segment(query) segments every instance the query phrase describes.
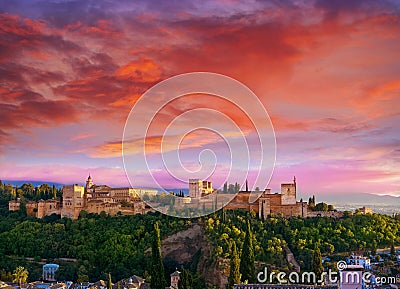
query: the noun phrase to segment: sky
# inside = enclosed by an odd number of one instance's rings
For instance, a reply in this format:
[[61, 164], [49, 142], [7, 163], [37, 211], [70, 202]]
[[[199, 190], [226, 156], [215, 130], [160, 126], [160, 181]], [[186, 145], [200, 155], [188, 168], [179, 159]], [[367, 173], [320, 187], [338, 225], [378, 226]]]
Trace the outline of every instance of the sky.
[[[126, 120], [132, 108], [146, 91], [161, 81], [180, 74], [200, 71], [222, 74], [241, 82], [254, 92], [271, 119], [276, 139], [276, 163], [269, 187], [278, 192], [280, 183], [289, 182], [296, 176], [299, 190], [304, 193], [325, 194], [366, 193], [400, 195], [400, 5], [394, 1], [357, 1], [335, 0], [295, 1], [228, 0], [206, 1], [128, 1], [0, 0], [0, 180], [41, 180], [67, 184], [83, 183], [90, 172], [96, 183], [122, 187], [128, 184], [123, 162], [121, 144]], [[162, 141], [162, 130], [179, 115], [185, 114], [178, 127], [189, 129], [192, 122], [210, 128], [221, 123], [216, 115], [205, 116], [191, 112], [198, 108], [210, 108], [225, 115], [247, 136], [255, 135], [256, 129], [237, 106], [209, 95], [191, 95], [170, 103], [152, 123], [154, 129], [146, 137], [146, 149], [149, 159], [158, 155]], [[224, 182], [230, 162], [228, 149], [218, 133], [208, 130], [197, 130], [184, 135], [181, 145], [173, 147], [170, 151], [178, 150], [185, 167], [194, 170], [205, 152], [204, 164], [216, 162], [210, 179], [218, 186]], [[136, 168], [132, 186], [145, 186], [149, 184], [148, 172]], [[257, 169], [244, 163], [242, 171], [238, 170], [231, 176], [238, 178], [247, 172], [251, 189]], [[187, 185], [163, 177], [167, 171], [160, 165], [158, 178], [164, 187], [183, 187]], [[144, 111], [151, 110], [153, 103], [150, 98]], [[135, 141], [142, 142], [140, 135], [129, 143], [135, 148]], [[237, 134], [229, 130], [228, 138], [235, 140]], [[140, 153], [132, 149], [131, 154]]]

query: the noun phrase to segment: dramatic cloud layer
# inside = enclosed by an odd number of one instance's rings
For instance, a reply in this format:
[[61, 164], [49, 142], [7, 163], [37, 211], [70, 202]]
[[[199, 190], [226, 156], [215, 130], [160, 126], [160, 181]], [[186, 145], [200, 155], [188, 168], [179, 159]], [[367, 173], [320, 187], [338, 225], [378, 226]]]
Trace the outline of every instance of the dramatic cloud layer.
[[[98, 182], [119, 185], [127, 184], [121, 157], [121, 142], [125, 121], [132, 107], [143, 93], [158, 82], [178, 74], [195, 71], [207, 71], [225, 74], [244, 83], [255, 92], [270, 114], [277, 138], [277, 162], [271, 186], [275, 191], [281, 183], [297, 176], [300, 190], [311, 193], [360, 192], [399, 195], [400, 191], [400, 61], [400, 8], [396, 1], [344, 1], [340, 0], [294, 1], [159, 1], [89, 1], [0, 0], [0, 178], [58, 181], [62, 183], [81, 182], [90, 171]], [[150, 155], [158, 151], [162, 140], [162, 132], [175, 117], [194, 108], [207, 107], [223, 112], [248, 135], [255, 129], [240, 109], [231, 104], [205, 95], [178, 100], [164, 108], [153, 122], [146, 145]], [[221, 184], [228, 160], [225, 143], [214, 135], [203, 131], [186, 136], [181, 146], [183, 163], [189, 167], [196, 163], [200, 149], [212, 149], [220, 158], [213, 180]], [[144, 172], [136, 171], [135, 185], [144, 186], [148, 180]], [[140, 135], [129, 141], [130, 153], [136, 153]], [[174, 150], [175, 135], [164, 138], [168, 150]], [[215, 124], [215, 119], [204, 117], [204, 126]], [[255, 178], [250, 171], [250, 180]]]

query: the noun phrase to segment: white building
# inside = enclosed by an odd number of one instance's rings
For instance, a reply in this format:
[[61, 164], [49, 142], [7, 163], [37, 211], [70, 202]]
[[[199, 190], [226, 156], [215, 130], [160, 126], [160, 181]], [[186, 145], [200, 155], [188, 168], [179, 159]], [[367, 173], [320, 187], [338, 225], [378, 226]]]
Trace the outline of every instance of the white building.
[[370, 258], [364, 256], [358, 255], [350, 255], [350, 257], [346, 260], [349, 265], [353, 265], [362, 266], [364, 269], [371, 270], [372, 268], [370, 261]]
[[44, 266], [43, 264], [42, 275], [42, 279], [45, 281], [56, 281], [55, 275], [57, 270], [59, 269], [59, 265], [55, 264], [45, 264]]

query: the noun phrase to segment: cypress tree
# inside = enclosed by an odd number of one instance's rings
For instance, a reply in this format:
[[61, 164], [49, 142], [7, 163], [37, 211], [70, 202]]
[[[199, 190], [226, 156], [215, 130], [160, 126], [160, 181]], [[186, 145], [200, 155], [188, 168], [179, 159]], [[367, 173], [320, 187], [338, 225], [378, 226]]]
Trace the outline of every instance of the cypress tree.
[[192, 280], [189, 271], [185, 269], [183, 269], [180, 275], [180, 279], [178, 282], [178, 289], [192, 289]]
[[52, 188], [53, 195], [53, 199], [56, 199], [57, 197], [57, 190], [54, 184]]
[[151, 277], [151, 288], [154, 289], [165, 289], [166, 285], [167, 285], [165, 280], [163, 263], [162, 261], [161, 250], [160, 231], [158, 222], [157, 221], [154, 225], [154, 232], [152, 244], [152, 254]]
[[222, 222], [225, 223], [226, 223], [226, 211], [224, 207], [222, 209]]
[[240, 282], [240, 260], [237, 252], [236, 243], [232, 240], [231, 251], [230, 269], [230, 273], [228, 279], [228, 284], [227, 289], [234, 289], [234, 284], [239, 284]]
[[239, 192], [240, 190], [240, 186], [236, 181], [235, 183], [235, 187], [234, 188], [235, 194]]
[[241, 279], [243, 282], [247, 280], [248, 283], [254, 283], [255, 279], [254, 254], [253, 241], [253, 237], [250, 225], [250, 221], [248, 219], [247, 221], [247, 228], [245, 237], [243, 245], [240, 263], [240, 267]]
[[390, 256], [392, 260], [395, 260], [396, 258], [396, 256], [394, 244], [394, 240], [392, 240], [391, 245], [390, 252]]
[[377, 244], [376, 240], [373, 240], [372, 244], [371, 253], [372, 256], [375, 256], [377, 252]]
[[[264, 215], [264, 205], [262, 202], [261, 207], [261, 213], [260, 211], [261, 219], [262, 220], [264, 221], [265, 220]], [[263, 202], [265, 201], [261, 201]]]
[[112, 282], [111, 275], [109, 272], [108, 277], [108, 287], [107, 285], [108, 289], [112, 289]]
[[324, 270], [322, 263], [322, 259], [321, 254], [319, 247], [319, 243], [316, 243], [313, 254], [312, 263], [312, 270], [316, 275], [316, 279], [319, 280]]

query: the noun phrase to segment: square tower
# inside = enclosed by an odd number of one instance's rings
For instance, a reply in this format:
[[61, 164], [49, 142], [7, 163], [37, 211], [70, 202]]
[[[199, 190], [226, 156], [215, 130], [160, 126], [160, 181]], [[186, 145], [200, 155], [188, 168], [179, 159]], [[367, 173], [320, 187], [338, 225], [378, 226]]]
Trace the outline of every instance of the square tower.
[[213, 193], [214, 190], [212, 186], [212, 182], [198, 179], [189, 179], [189, 196], [192, 198], [199, 198], [203, 196], [203, 195], [207, 195]]
[[294, 177], [293, 183], [285, 184], [281, 184], [281, 204], [284, 205], [291, 205], [296, 204], [296, 178]]
[[75, 185], [71, 185], [69, 186], [64, 186], [63, 189], [63, 204], [61, 213], [61, 217], [66, 217], [76, 219], [78, 218], [80, 212], [84, 206], [84, 199], [85, 189], [83, 186]]
[[197, 179], [189, 179], [189, 196], [192, 198], [200, 198], [202, 193], [202, 189], [203, 183], [201, 180]]

